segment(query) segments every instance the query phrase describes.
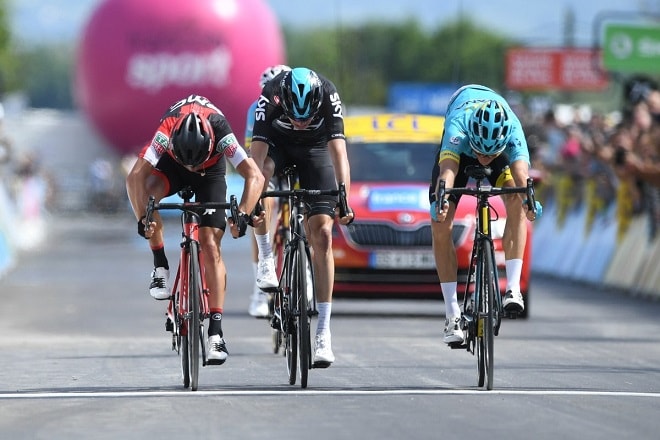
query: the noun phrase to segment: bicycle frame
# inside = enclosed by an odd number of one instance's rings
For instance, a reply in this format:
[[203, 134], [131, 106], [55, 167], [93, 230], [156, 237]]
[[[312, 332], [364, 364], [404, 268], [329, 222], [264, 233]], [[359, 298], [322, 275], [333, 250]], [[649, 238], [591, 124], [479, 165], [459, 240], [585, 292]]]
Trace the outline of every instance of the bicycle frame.
[[[190, 201], [195, 193], [189, 188], [185, 188], [178, 193], [184, 201], [183, 203], [167, 203], [156, 204], [154, 196], [150, 197], [147, 207], [146, 224], [151, 224], [153, 212], [159, 210], [175, 209], [182, 211], [181, 218], [182, 235], [180, 257], [174, 282], [172, 286], [170, 300], [168, 304], [166, 330], [172, 331], [172, 349], [180, 355], [184, 388], [198, 389], [200, 348], [203, 367], [208, 363], [204, 324], [204, 320], [211, 316], [208, 301], [209, 292], [203, 268], [203, 257], [199, 241], [200, 213], [207, 209], [230, 209], [232, 213], [239, 212], [236, 197], [230, 195], [230, 203], [196, 203]], [[234, 223], [238, 220], [234, 217]]]
[[529, 210], [536, 213], [536, 203], [534, 199], [533, 181], [529, 177], [526, 187], [499, 187], [482, 186], [482, 182], [491, 172], [490, 167], [476, 166], [467, 166], [465, 173], [476, 181], [476, 188], [445, 188], [445, 182], [439, 178], [435, 192], [438, 210], [447, 194], [468, 195], [477, 197], [476, 222], [473, 246], [463, 302], [463, 310], [461, 325], [466, 334], [465, 345], [455, 345], [451, 348], [465, 348], [477, 357], [478, 387], [486, 385], [487, 389], [491, 390], [493, 386], [494, 358], [494, 336], [498, 335], [503, 313], [503, 304], [501, 295], [493, 241], [491, 233], [491, 208], [489, 197], [506, 194], [524, 193], [528, 196], [526, 202]]
[[290, 220], [286, 231], [281, 269], [279, 273], [280, 283], [273, 300], [273, 317], [270, 324], [275, 331], [273, 338], [275, 354], [279, 349], [283, 337], [285, 341], [284, 346], [290, 385], [294, 385], [296, 381], [296, 371], [299, 370], [302, 389], [307, 386], [308, 370], [314, 367], [312, 361], [310, 327], [311, 317], [317, 314], [315, 294], [308, 301], [307, 282], [307, 266], [311, 270], [313, 286], [314, 274], [311, 266], [311, 252], [305, 231], [305, 197], [317, 195], [340, 195], [340, 211], [347, 212], [346, 204], [345, 187], [343, 182], [338, 190], [318, 190], [294, 189], [292, 185], [294, 181], [295, 171], [290, 166], [285, 172], [289, 185], [289, 190], [264, 192], [261, 197], [287, 197], [287, 202], [281, 204], [280, 209], [288, 209], [288, 212], [281, 212], [281, 218]]

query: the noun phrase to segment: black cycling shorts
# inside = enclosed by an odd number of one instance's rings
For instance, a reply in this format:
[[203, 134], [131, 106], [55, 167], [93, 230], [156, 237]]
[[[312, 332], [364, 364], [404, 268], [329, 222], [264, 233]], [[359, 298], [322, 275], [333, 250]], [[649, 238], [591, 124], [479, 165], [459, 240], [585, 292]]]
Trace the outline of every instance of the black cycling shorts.
[[[510, 177], [510, 172], [509, 168], [510, 164], [508, 156], [503, 153], [497, 157], [488, 165], [492, 170], [491, 176], [486, 177], [492, 186], [500, 186]], [[465, 172], [466, 167], [472, 165], [479, 165], [478, 159], [462, 154], [460, 156], [458, 174], [456, 175], [453, 188], [461, 188], [467, 186], [469, 178]], [[435, 199], [436, 184], [439, 176], [439, 168], [438, 157], [436, 154], [436, 159], [432, 174], [431, 182], [429, 188], [429, 202], [432, 203]], [[454, 194], [445, 197], [457, 206], [461, 196]]]
[[[164, 154], [157, 164], [156, 171], [164, 177], [168, 186], [166, 195], [169, 196], [188, 186], [192, 188], [195, 194], [195, 201], [200, 202], [214, 202], [218, 203], [226, 202], [226, 198], [227, 186], [225, 176], [225, 172], [226, 168], [224, 158], [222, 158], [215, 164], [204, 170], [204, 174], [189, 171], [176, 162], [169, 154]], [[206, 226], [220, 229], [224, 231], [226, 227], [226, 213], [224, 209], [217, 209], [208, 213], [204, 213], [201, 217], [201, 226]]]
[[[297, 146], [290, 146], [283, 141], [269, 147], [268, 156], [272, 158], [275, 164], [275, 176], [279, 175], [288, 166], [295, 165], [299, 180], [300, 187], [304, 189], [337, 189], [337, 185], [334, 168], [327, 145]], [[324, 214], [334, 218], [338, 200], [338, 196], [314, 196], [306, 199], [306, 215], [311, 216], [319, 214]]]

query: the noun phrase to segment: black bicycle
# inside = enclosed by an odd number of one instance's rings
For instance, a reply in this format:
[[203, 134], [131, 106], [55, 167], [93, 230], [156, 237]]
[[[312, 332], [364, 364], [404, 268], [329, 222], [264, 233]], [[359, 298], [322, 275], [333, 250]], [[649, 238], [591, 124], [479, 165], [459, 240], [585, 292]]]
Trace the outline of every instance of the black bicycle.
[[232, 219], [236, 224], [238, 218], [234, 213], [238, 212], [237, 198], [232, 194], [229, 203], [221, 202], [209, 202], [205, 203], [191, 202], [194, 194], [191, 188], [187, 187], [178, 192], [184, 203], [156, 203], [153, 196], [149, 197], [146, 213], [146, 225], [151, 224], [153, 211], [166, 210], [182, 210], [181, 218], [182, 236], [180, 257], [167, 311], [166, 331], [172, 331], [172, 349], [180, 354], [183, 383], [185, 389], [189, 387], [195, 392], [198, 387], [200, 357], [203, 367], [207, 365], [207, 351], [204, 327], [204, 320], [210, 316], [208, 301], [208, 290], [203, 269], [203, 256], [200, 249], [199, 234], [200, 216], [208, 209], [231, 209]]
[[528, 178], [526, 187], [494, 187], [483, 185], [483, 181], [491, 174], [492, 170], [488, 167], [474, 165], [466, 167], [465, 173], [477, 182], [474, 187], [456, 188], [445, 188], [445, 180], [439, 180], [436, 190], [436, 198], [439, 208], [446, 195], [469, 195], [477, 198], [475, 235], [463, 302], [463, 313], [461, 319], [461, 326], [466, 335], [464, 344], [449, 344], [453, 348], [465, 348], [477, 357], [478, 385], [492, 391], [494, 368], [494, 336], [498, 335], [502, 319], [504, 314], [494, 247], [490, 228], [493, 214], [497, 220], [497, 214], [488, 202], [491, 197], [507, 194], [526, 194], [526, 203], [529, 210], [536, 213], [536, 207], [533, 180]]
[[[272, 297], [272, 309], [271, 326], [273, 330], [274, 353], [278, 353], [279, 347], [283, 345], [286, 358], [289, 384], [294, 385], [299, 371], [301, 388], [307, 388], [309, 369], [316, 367], [312, 362], [311, 329], [311, 318], [318, 314], [316, 307], [316, 298], [313, 292], [314, 275], [312, 269], [310, 248], [304, 228], [305, 214], [305, 201], [307, 197], [324, 195], [339, 196], [339, 206], [340, 216], [344, 216], [348, 211], [345, 185], [341, 182], [339, 189], [325, 190], [313, 190], [294, 188], [295, 178], [295, 167], [287, 167], [284, 172], [288, 185], [286, 190], [265, 191], [261, 197], [284, 197], [288, 203], [280, 203], [280, 210], [288, 210], [288, 212], [280, 212], [280, 217], [286, 220], [285, 230], [281, 230], [283, 243], [282, 264], [279, 273], [279, 285]], [[312, 286], [308, 286], [307, 273], [310, 269]]]

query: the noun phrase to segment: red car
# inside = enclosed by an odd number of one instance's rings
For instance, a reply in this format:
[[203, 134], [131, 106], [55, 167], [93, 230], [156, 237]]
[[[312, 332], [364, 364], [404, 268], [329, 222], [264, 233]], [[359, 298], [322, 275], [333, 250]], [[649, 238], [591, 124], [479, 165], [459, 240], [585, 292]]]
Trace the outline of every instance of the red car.
[[[348, 143], [347, 148], [351, 171], [350, 204], [356, 215], [356, 220], [350, 226], [342, 226], [336, 223], [333, 235], [333, 248], [335, 263], [335, 297], [442, 299], [432, 248], [428, 195], [428, 190], [435, 154], [442, 134], [444, 118], [439, 116], [403, 114], [379, 114], [344, 118]], [[453, 228], [453, 239], [456, 247], [459, 266], [459, 292], [463, 294], [474, 233], [475, 199], [464, 195], [458, 207]], [[495, 239], [496, 255], [503, 293], [505, 288], [504, 256], [501, 240], [506, 214], [501, 198], [492, 198], [491, 202], [499, 217], [492, 227]], [[530, 226], [521, 282], [522, 292], [528, 302], [530, 273], [531, 231]]]

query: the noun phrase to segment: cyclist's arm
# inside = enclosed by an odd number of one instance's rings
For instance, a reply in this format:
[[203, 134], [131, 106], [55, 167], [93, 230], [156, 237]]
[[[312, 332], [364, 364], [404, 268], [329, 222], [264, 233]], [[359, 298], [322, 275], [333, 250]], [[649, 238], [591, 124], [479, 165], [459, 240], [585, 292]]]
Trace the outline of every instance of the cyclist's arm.
[[137, 220], [140, 220], [146, 213], [145, 211], [149, 195], [146, 189], [146, 183], [154, 167], [148, 161], [139, 156], [130, 172], [128, 174], [126, 180], [126, 187], [129, 200], [134, 213]]
[[332, 139], [328, 142], [328, 146], [334, 168], [336, 179], [338, 183], [345, 182], [347, 194], [350, 193], [350, 165], [348, 161], [346, 149], [346, 141], [342, 138], [335, 138], [337, 139]]

